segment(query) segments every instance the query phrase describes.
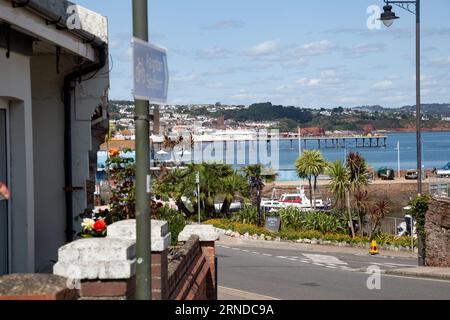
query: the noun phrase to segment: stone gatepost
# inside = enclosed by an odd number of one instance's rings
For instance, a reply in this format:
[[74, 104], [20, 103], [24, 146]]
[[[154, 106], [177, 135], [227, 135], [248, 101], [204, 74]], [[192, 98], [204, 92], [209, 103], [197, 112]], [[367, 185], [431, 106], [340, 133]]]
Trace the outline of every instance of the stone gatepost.
[[431, 201], [425, 219], [425, 235], [426, 265], [432, 267], [450, 267], [450, 198], [438, 198]]
[[[157, 300], [163, 300], [167, 299], [169, 294], [168, 285], [168, 249], [171, 243], [171, 235], [169, 231], [167, 222], [163, 221], [153, 220], [151, 222], [151, 241], [152, 277], [151, 281], [152, 287], [152, 299]], [[126, 239], [136, 241], [136, 220], [123, 220], [125, 221], [118, 222], [108, 227], [108, 238], [115, 238]]]
[[[81, 299], [134, 299], [136, 279], [136, 253], [135, 249], [136, 243], [136, 220], [124, 220], [108, 226], [108, 236], [104, 238], [93, 238], [77, 240], [60, 248], [58, 252], [58, 261], [54, 267], [54, 274], [70, 279], [74, 286], [79, 290]], [[168, 294], [168, 281], [167, 252], [172, 238], [168, 230], [168, 224], [163, 221], [151, 221], [152, 237], [152, 244], [152, 271], [152, 289], [153, 299], [165, 299]]]
[[54, 267], [54, 274], [64, 277], [70, 280], [72, 286], [79, 289], [80, 299], [132, 299], [134, 294], [136, 262], [135, 261], [135, 242], [130, 240], [105, 238], [91, 238], [74, 241], [60, 248], [58, 252], [58, 261]]
[[191, 236], [198, 235], [201, 246], [202, 251], [208, 264], [209, 264], [210, 274], [207, 281], [207, 300], [217, 300], [217, 259], [215, 253], [215, 241], [219, 240], [219, 234], [212, 225], [187, 225], [179, 235], [178, 240], [180, 242], [187, 242]]

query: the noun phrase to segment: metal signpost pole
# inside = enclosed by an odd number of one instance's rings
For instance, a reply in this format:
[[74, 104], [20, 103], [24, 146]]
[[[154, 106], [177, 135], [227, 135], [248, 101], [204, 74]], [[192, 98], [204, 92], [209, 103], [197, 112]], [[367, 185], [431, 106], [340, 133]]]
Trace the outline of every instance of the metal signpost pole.
[[[150, 151], [149, 140], [149, 101], [135, 99], [135, 106], [136, 158], [136, 259], [137, 263], [136, 268], [136, 300], [151, 300], [151, 235], [150, 200], [147, 188], [147, 178], [149, 174], [149, 155]], [[133, 36], [144, 41], [148, 41], [148, 5], [147, 0], [133, 0]]]
[[196, 175], [197, 193], [198, 211], [198, 223], [201, 224], [201, 212], [200, 195], [200, 173], [197, 173]]

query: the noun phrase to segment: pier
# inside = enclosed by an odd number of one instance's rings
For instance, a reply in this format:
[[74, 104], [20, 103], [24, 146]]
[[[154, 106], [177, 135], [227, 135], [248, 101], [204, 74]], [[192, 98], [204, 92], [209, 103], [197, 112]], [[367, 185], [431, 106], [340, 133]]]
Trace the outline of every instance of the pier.
[[308, 142], [317, 143], [317, 149], [328, 148], [346, 148], [351, 145], [356, 148], [383, 148], [387, 146], [387, 136], [370, 136], [358, 135], [336, 136], [309, 136], [301, 137], [296, 134], [291, 134], [293, 135], [279, 137], [280, 140], [290, 140], [292, 145], [295, 141], [299, 141], [306, 147]]
[[[194, 136], [194, 142], [197, 143], [208, 144], [222, 142], [224, 143], [229, 142], [239, 143], [246, 142], [260, 141], [265, 138], [268, 144], [274, 139], [278, 139], [280, 141], [290, 141], [292, 147], [296, 144], [302, 144], [302, 148], [307, 149], [343, 148], [347, 148], [351, 147], [356, 148], [385, 148], [387, 145], [387, 141], [388, 137], [383, 135], [372, 136], [356, 135], [334, 136], [304, 136], [300, 137], [298, 134], [280, 135], [276, 135], [272, 136], [270, 135], [261, 135], [259, 140], [255, 135], [244, 135], [235, 136], [233, 135], [217, 137], [207, 136]], [[158, 139], [153, 139], [154, 150], [158, 151], [162, 149], [163, 141]]]
[[[388, 137], [384, 135], [371, 136], [357, 135], [335, 136], [304, 136], [300, 137], [296, 134], [289, 134], [291, 135], [264, 136], [260, 136], [261, 139], [265, 139], [269, 145], [273, 139], [277, 139], [280, 141], [289, 141], [291, 145], [291, 148], [301, 143], [303, 149], [315, 149], [338, 148], [383, 148], [387, 147], [387, 141]], [[245, 143], [258, 141], [255, 135], [243, 135], [235, 136], [231, 135], [226, 137], [198, 136], [194, 136], [194, 142], [204, 144], [233, 142], [236, 143]], [[109, 148], [116, 148], [121, 150], [126, 148], [134, 150], [134, 141], [130, 140], [124, 140], [116, 141], [112, 140], [107, 144], [101, 145], [101, 150], [107, 150], [109, 144]], [[153, 151], [157, 152], [163, 149], [163, 137], [154, 137], [151, 142]]]

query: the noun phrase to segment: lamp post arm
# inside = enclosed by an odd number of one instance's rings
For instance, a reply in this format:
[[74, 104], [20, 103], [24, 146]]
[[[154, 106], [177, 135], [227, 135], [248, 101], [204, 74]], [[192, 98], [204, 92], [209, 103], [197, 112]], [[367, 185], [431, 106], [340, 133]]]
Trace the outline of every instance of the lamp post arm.
[[[417, 1], [396, 1], [384, 0], [384, 1], [387, 5], [392, 4], [396, 5], [396, 6], [401, 8], [415, 15], [419, 14], [418, 13], [418, 10]], [[415, 8], [412, 8], [413, 4]]]

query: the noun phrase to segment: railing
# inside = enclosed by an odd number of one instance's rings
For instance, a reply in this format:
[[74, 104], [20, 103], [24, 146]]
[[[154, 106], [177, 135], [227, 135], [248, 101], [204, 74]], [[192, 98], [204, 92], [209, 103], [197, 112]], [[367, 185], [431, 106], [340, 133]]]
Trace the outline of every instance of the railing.
[[[399, 234], [397, 229], [400, 224], [406, 221], [404, 220], [406, 219], [402, 218], [387, 217], [382, 220], [381, 219], [380, 227], [379, 229], [381, 233], [395, 235]], [[364, 223], [364, 231], [368, 234], [370, 233], [371, 225], [370, 223], [366, 223], [365, 225]]]

